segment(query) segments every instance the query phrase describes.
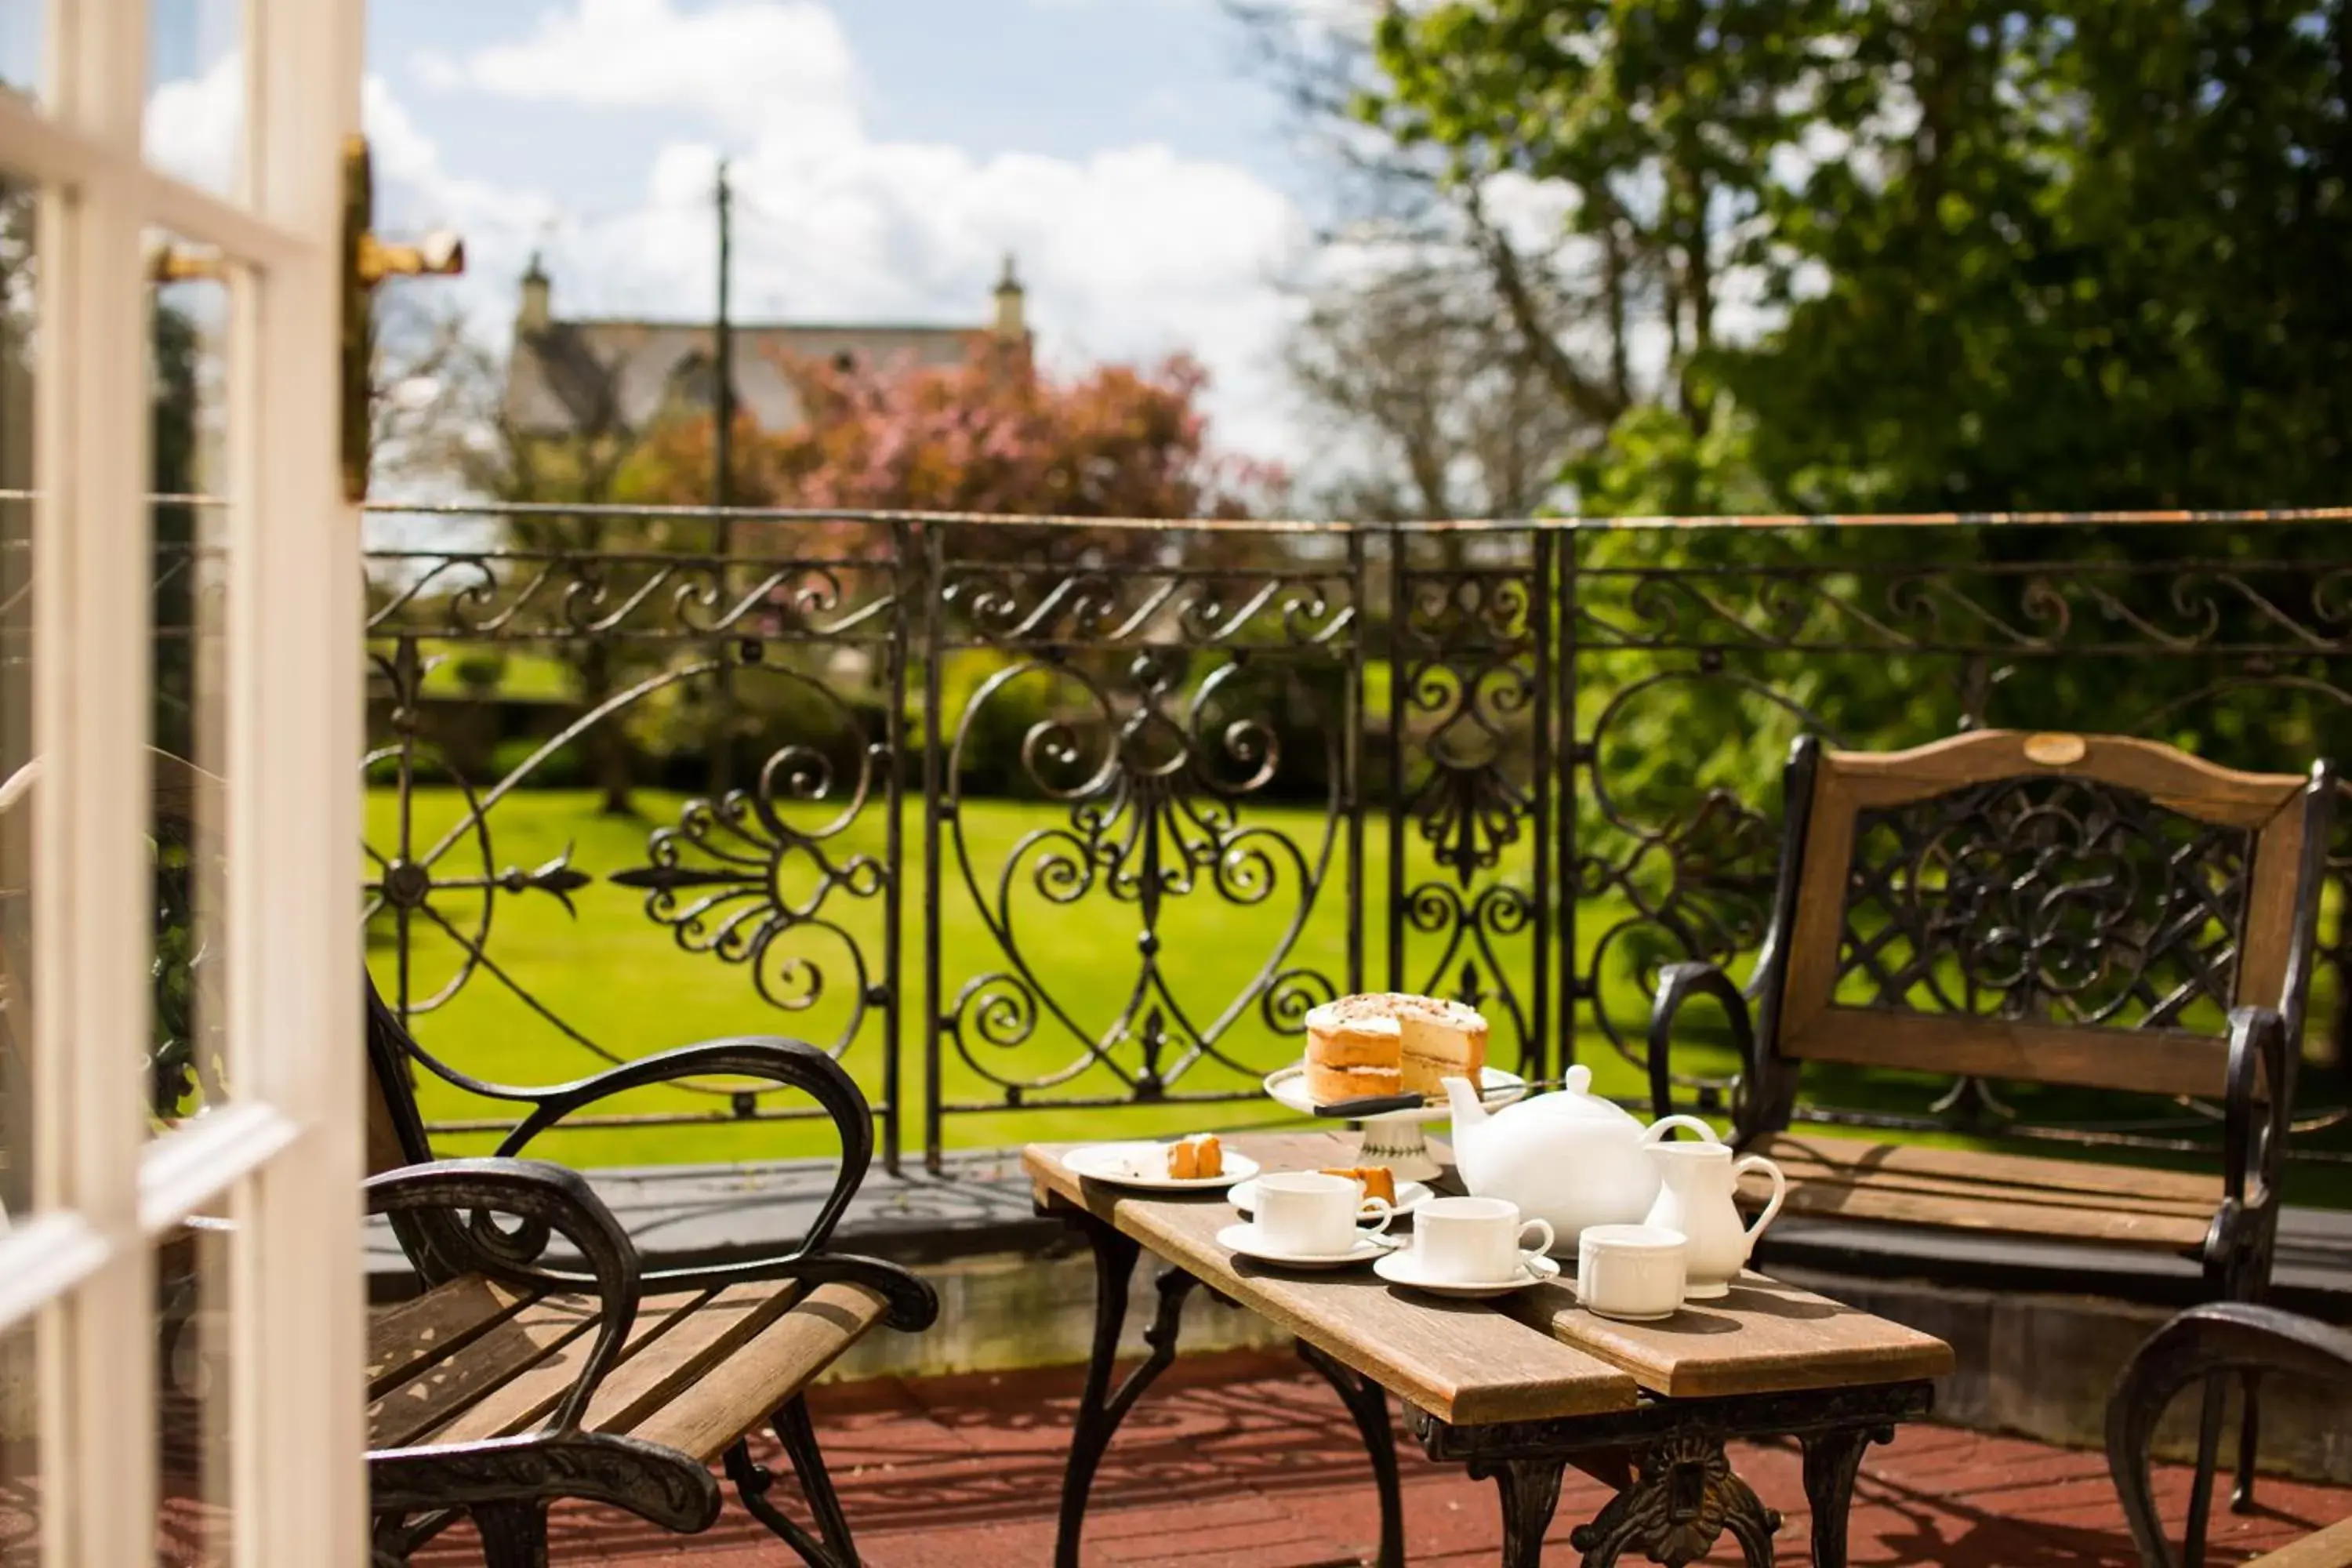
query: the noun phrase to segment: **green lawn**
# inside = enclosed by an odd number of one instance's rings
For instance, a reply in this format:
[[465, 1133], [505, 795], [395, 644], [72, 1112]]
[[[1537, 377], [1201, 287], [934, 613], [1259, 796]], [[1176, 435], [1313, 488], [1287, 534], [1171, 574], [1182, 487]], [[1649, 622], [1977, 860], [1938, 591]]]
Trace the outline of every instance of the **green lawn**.
[[[806, 997], [813, 966], [820, 984], [805, 1009], [780, 1012], [754, 989], [750, 965], [685, 949], [646, 914], [646, 893], [605, 881], [606, 873], [645, 864], [647, 832], [677, 818], [680, 798], [643, 791], [636, 818], [603, 816], [586, 791], [510, 795], [490, 813], [491, 873], [540, 867], [562, 856], [595, 879], [564, 902], [544, 890], [495, 895], [487, 967], [415, 1026], [423, 1044], [458, 1069], [495, 1081], [537, 1086], [584, 1075], [604, 1064], [520, 997], [516, 987], [624, 1059], [729, 1033], [779, 1033], [831, 1042], [850, 1019], [858, 985], [880, 979], [881, 904], [836, 885], [816, 910], [820, 921], [780, 939], [762, 966], [776, 995]], [[982, 892], [992, 900], [1007, 863], [1019, 855], [1013, 921], [1021, 950], [1075, 1026], [1093, 1036], [1117, 1016], [1141, 972], [1137, 909], [1096, 889], [1065, 904], [1039, 890], [1039, 855], [1069, 847], [1067, 810], [1007, 802], [967, 802], [963, 829]], [[1281, 846], [1294, 845], [1311, 865], [1321, 853], [1325, 823], [1312, 809], [1252, 809], [1243, 825], [1264, 828], [1275, 874], [1263, 902], [1236, 904], [1202, 883], [1163, 905], [1161, 964], [1177, 1005], [1204, 1022], [1249, 987], [1296, 909], [1301, 874]], [[715, 1121], [697, 1125], [601, 1129], [551, 1134], [542, 1152], [583, 1166], [770, 1159], [829, 1151], [834, 1139], [815, 1125]], [[1159, 1132], [1286, 1121], [1269, 1100], [1247, 1099], [1223, 1105], [992, 1110], [948, 1117], [949, 1147], [993, 1147], [1037, 1138]], [[905, 1006], [899, 1051], [905, 1147], [919, 1159], [924, 1103], [922, 826], [919, 806], [906, 809]], [[1018, 1047], [972, 1046], [977, 1064], [944, 1047], [940, 1088], [949, 1102], [1003, 1100], [988, 1072], [1025, 1079], [1065, 1066], [1081, 1054], [1071, 1028], [1049, 1014]], [[950, 835], [940, 910], [942, 1001], [1005, 963], [958, 869]], [[1240, 1071], [1206, 1059], [1181, 1079], [1179, 1091], [1245, 1090], [1295, 1051], [1251, 1006], [1227, 1037]], [[1332, 844], [1326, 885], [1284, 965], [1345, 976], [1344, 842]], [[1815, 1069], [1808, 1086], [1826, 1101], [1919, 1110], [1934, 1094], [1929, 1083], [1878, 1073]], [[414, 994], [428, 995], [454, 974], [461, 949], [426, 922], [415, 939]], [[1577, 1047], [1606, 1093], [1639, 1095], [1646, 1080], [1587, 1025]], [[843, 1059], [877, 1099], [886, 1081], [883, 1019], [872, 1009]], [[835, 870], [884, 848], [885, 813], [872, 808], [824, 845]], [[674, 1088], [642, 1090], [611, 1103], [612, 1111], [724, 1111], [725, 1098]], [[419, 1093], [429, 1119], [498, 1118], [501, 1107], [424, 1076]], [[422, 852], [458, 819], [464, 805], [455, 791], [420, 791], [415, 804], [415, 844]], [[1364, 833], [1365, 907], [1377, 912], [1387, 889], [1387, 834], [1376, 822]], [[2092, 1117], [2114, 1112], [2081, 1091], [2024, 1091], [2039, 1117]], [[1730, 1062], [1715, 1018], [1693, 1014], [1687, 1038], [1693, 1064], [1722, 1072]], [[397, 799], [381, 788], [368, 796], [369, 843], [386, 851], [398, 842]], [[466, 836], [433, 867], [443, 884], [484, 876], [482, 848]], [[433, 904], [468, 931], [481, 917], [481, 892], [443, 885]], [[1118, 1095], [1118, 1080], [1097, 1068], [1038, 1093], [1062, 1098]], [[1578, 909], [1580, 957], [1625, 910], [1591, 900]], [[782, 879], [786, 898], [805, 904], [822, 873], [798, 855]], [[2334, 1199], [2346, 1184], [2332, 1172], [2297, 1173], [2296, 1197]], [[1501, 971], [1524, 995], [1530, 953], [1524, 938], [1501, 948]], [[370, 946], [370, 966], [389, 994], [394, 957], [380, 919]], [[1386, 965], [1382, 921], [1368, 920], [1366, 974], [1377, 983]], [[1432, 938], [1415, 937], [1407, 969], [1418, 984], [1438, 954]], [[442, 1134], [437, 1145], [450, 1154], [488, 1149], [488, 1135]], [[1522, 842], [1499, 874], [1525, 879], [1530, 849]], [[831, 815], [812, 811], [793, 822], [811, 832]], [[874, 972], [857, 976], [851, 942]]]

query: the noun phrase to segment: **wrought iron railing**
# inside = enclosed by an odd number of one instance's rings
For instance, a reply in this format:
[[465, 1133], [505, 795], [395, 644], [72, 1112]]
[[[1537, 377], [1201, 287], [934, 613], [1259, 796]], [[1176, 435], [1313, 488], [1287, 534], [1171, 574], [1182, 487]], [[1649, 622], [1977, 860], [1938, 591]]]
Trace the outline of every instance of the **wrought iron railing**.
[[[1003, 1134], [1008, 1116], [1263, 1101], [1257, 1078], [1295, 1056], [1305, 1011], [1342, 990], [1386, 984], [1468, 996], [1495, 1020], [1498, 1060], [1541, 1079], [1580, 1054], [1632, 1094], [1655, 968], [1685, 955], [1741, 963], [1761, 938], [1778, 846], [1778, 763], [1797, 732], [1888, 747], [1987, 724], [2147, 732], [2235, 766], [2298, 769], [2352, 742], [2352, 511], [2011, 518], [1652, 520], [1413, 525], [1113, 521], [737, 510], [724, 534], [692, 509], [377, 508], [373, 519], [370, 910], [378, 976], [450, 1084], [442, 1131], [488, 1127], [461, 1112], [466, 1081], [638, 1054], [699, 1017], [820, 1040], [853, 1065], [873, 1096], [886, 1152]], [[2199, 1105], [1963, 1095], [1895, 1084], [1874, 1090], [1887, 1121], [1916, 1125], [1905, 1096], [1976, 1118], [1977, 1130], [2181, 1149], [2210, 1129]], [[2337, 1160], [2352, 953], [2339, 913], [2352, 855], [2336, 856], [2298, 1154]], [[588, 1124], [625, 1130], [792, 1119], [760, 1095], [716, 1084]], [[573, 826], [606, 794], [659, 820], [613, 819], [594, 856], [553, 842], [526, 805], [561, 773]], [[622, 939], [669, 966], [625, 1022]], [[1690, 1102], [1719, 1106], [1728, 1054], [1699, 1051]], [[552, 914], [596, 905], [593, 932]]]

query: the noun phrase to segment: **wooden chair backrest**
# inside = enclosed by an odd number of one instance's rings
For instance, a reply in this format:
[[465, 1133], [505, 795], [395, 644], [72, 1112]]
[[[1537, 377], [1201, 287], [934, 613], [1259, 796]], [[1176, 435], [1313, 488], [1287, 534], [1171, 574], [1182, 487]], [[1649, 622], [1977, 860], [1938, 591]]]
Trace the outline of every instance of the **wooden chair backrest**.
[[1780, 1056], [1943, 1073], [2164, 1093], [2214, 1095], [2224, 1084], [2229, 1007], [2260, 1002], [2300, 1026], [2334, 779], [2324, 763], [2308, 776], [2234, 773], [2161, 743], [2116, 736], [1980, 731], [1890, 754], [1803, 749], [1790, 769], [1791, 865], [1784, 868], [1785, 963], [1770, 1029]]

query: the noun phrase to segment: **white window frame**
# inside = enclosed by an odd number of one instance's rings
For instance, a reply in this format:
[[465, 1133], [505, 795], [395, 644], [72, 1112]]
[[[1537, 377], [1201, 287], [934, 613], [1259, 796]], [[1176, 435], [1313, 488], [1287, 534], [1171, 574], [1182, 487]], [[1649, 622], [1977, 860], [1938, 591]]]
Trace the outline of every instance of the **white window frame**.
[[[49, 0], [39, 103], [0, 99], [0, 167], [40, 185], [34, 542], [34, 730], [40, 777], [34, 873], [34, 1215], [0, 1238], [0, 1328], [37, 1320], [44, 1563], [85, 1568], [147, 1568], [153, 1561], [157, 1502], [154, 1239], [200, 1207], [229, 1215], [226, 1386], [232, 1560], [240, 1568], [365, 1562], [360, 952], [351, 879], [360, 829], [362, 568], [357, 512], [341, 494], [338, 418], [343, 142], [359, 129], [362, 0], [245, 0], [244, 145], [232, 194], [215, 195], [159, 174], [142, 160], [150, 0]], [[149, 1134], [141, 1070], [148, 1037], [149, 631], [140, 605], [149, 549], [146, 226], [219, 250], [232, 300], [226, 431], [228, 651], [225, 668], [226, 1022], [233, 1102], [161, 1137]]]

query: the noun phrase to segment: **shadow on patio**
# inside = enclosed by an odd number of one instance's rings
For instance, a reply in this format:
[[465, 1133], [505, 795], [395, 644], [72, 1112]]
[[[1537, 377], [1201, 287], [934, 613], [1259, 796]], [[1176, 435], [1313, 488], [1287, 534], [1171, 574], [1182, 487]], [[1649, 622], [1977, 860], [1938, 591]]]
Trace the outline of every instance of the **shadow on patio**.
[[[1370, 1562], [1378, 1528], [1373, 1496], [1352, 1426], [1323, 1382], [1284, 1358], [1241, 1352], [1181, 1360], [1136, 1408], [1098, 1476], [1087, 1538], [1087, 1563], [1305, 1568]], [[993, 1568], [1050, 1562], [1060, 1475], [1080, 1373], [1074, 1368], [1016, 1374], [871, 1382], [824, 1388], [812, 1397], [845, 1506], [869, 1568]], [[2137, 1563], [2101, 1455], [1930, 1426], [1907, 1427], [1867, 1459], [1853, 1517], [1852, 1563], [1969, 1568], [2132, 1568]], [[733, 1506], [709, 1534], [682, 1542], [606, 1509], [566, 1508], [556, 1514], [551, 1561], [687, 1568], [797, 1568], [789, 1552]], [[1492, 1487], [1423, 1459], [1408, 1443], [1402, 1455], [1409, 1560], [1418, 1565], [1495, 1563], [1500, 1532]], [[2216, 1521], [2214, 1561], [2236, 1561], [2352, 1513], [2352, 1491], [2273, 1480], [2260, 1515]], [[1780, 1563], [1808, 1563], [1808, 1522], [1794, 1446], [1734, 1446], [1735, 1464], [1786, 1518], [1779, 1540]], [[1604, 1489], [1570, 1473], [1547, 1554], [1570, 1563], [1570, 1531], [1601, 1505]], [[452, 1568], [479, 1561], [470, 1533], [461, 1529], [417, 1557], [420, 1568]], [[2174, 1501], [2185, 1494], [2186, 1468], [2164, 1476]], [[1727, 1538], [1708, 1562], [1737, 1562], [1737, 1547]]]

